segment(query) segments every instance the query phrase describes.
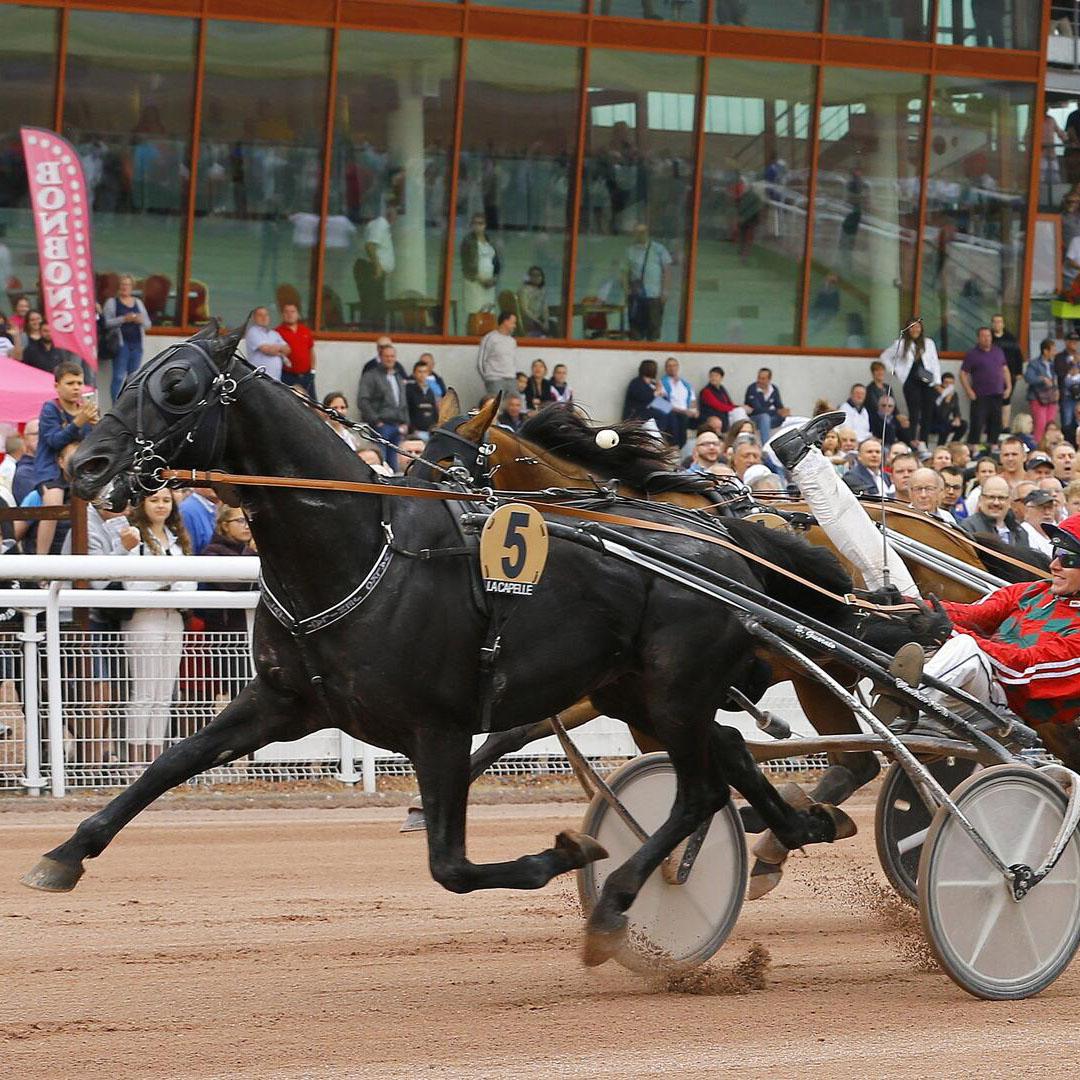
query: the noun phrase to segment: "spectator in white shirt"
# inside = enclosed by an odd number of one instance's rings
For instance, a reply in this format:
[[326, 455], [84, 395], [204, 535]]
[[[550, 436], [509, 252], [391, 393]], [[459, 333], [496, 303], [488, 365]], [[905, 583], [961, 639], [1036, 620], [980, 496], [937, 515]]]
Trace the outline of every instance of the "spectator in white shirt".
[[857, 383], [851, 387], [849, 398], [840, 407], [846, 416], [845, 425], [855, 431], [860, 442], [872, 434], [871, 425], [871, 416], [867, 406], [867, 392], [865, 384]]
[[356, 265], [358, 297], [360, 304], [360, 325], [362, 329], [382, 330], [386, 329], [386, 292], [388, 276], [394, 271], [396, 263], [392, 227], [396, 219], [396, 209], [389, 205], [381, 214], [367, 223], [363, 235], [363, 250]]
[[516, 362], [517, 340], [513, 337], [517, 322], [515, 313], [500, 312], [497, 327], [485, 335], [480, 342], [477, 360], [478, 371], [484, 383], [485, 393], [491, 395], [499, 393], [516, 394], [518, 390]]
[[280, 381], [283, 368], [283, 358], [289, 355], [289, 347], [280, 334], [270, 327], [270, 310], [266, 307], [259, 307], [253, 312], [252, 321], [245, 334], [245, 345], [248, 360], [254, 365], [263, 367], [269, 376]]

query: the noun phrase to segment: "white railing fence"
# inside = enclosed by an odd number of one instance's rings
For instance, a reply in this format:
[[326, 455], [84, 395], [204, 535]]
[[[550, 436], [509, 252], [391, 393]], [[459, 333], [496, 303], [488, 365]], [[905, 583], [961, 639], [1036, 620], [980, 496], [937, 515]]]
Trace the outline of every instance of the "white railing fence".
[[[185, 631], [179, 640], [152, 631], [80, 629], [70, 623], [70, 612], [82, 609], [241, 609], [251, 612], [258, 604], [258, 592], [209, 590], [190, 592], [83, 589], [69, 587], [71, 582], [101, 580], [193, 580], [205, 583], [258, 581], [258, 558], [180, 557], [159, 560], [116, 556], [9, 556], [0, 557], [0, 620], [9, 609], [12, 615], [0, 624], [0, 791], [18, 789], [62, 797], [68, 790], [120, 786], [135, 778], [147, 759], [211, 721], [254, 675], [247, 632]], [[209, 770], [189, 783], [238, 783], [258, 781], [330, 780], [375, 790], [377, 776], [410, 776], [412, 765], [401, 756], [328, 728], [293, 742], [274, 743], [235, 763]], [[573, 733], [581, 752], [594, 761], [627, 759], [637, 753], [624, 724], [602, 716]], [[553, 736], [502, 759], [491, 771], [497, 775], [570, 774], [571, 768]], [[808, 731], [792, 695], [774, 689], [765, 704], [801, 731]], [[797, 771], [822, 765], [808, 758], [787, 766]], [[725, 721], [750, 730], [747, 718], [725, 714]], [[17, 588], [19, 581], [48, 581], [47, 588]]]

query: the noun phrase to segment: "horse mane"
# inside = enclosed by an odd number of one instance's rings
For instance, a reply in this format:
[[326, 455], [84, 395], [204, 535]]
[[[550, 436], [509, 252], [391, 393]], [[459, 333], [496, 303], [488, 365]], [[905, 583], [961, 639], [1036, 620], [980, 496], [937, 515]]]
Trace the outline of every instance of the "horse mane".
[[995, 534], [980, 532], [974, 535], [973, 539], [982, 546], [1030, 566], [1033, 572], [1028, 573], [1007, 560], [995, 558], [992, 554], [975, 549], [976, 554], [987, 571], [1011, 584], [1040, 580], [1044, 576], [1037, 571], [1049, 571], [1051, 559], [1036, 549], [1019, 547], [1005, 542]]
[[[639, 421], [626, 421], [616, 424], [599, 424], [590, 420], [573, 404], [553, 403], [543, 407], [525, 421], [518, 434], [522, 438], [544, 450], [603, 478], [617, 478], [634, 487], [644, 488], [647, 477], [653, 472], [674, 470], [678, 463], [678, 451], [658, 438]], [[602, 430], [613, 430], [619, 437], [619, 443], [612, 449], [600, 449], [595, 440], [596, 433]], [[703, 477], [703, 490], [712, 488], [712, 477]]]

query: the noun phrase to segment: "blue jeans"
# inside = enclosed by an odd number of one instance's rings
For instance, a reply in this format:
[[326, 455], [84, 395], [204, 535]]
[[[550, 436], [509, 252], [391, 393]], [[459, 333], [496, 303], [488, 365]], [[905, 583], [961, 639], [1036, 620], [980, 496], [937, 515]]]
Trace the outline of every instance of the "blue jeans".
[[773, 413], [763, 413], [753, 414], [750, 418], [757, 428], [762, 444], [768, 441], [774, 428], [779, 426], [781, 422], [781, 418]]
[[118, 397], [126, 379], [131, 374], [135, 372], [141, 363], [143, 350], [142, 344], [137, 345], [129, 345], [121, 341], [117, 354], [113, 361], [113, 369], [111, 385], [111, 396], [114, 403]]
[[373, 425], [378, 433], [392, 445], [388, 446], [379, 445], [379, 449], [384, 453], [386, 464], [396, 472], [398, 457], [396, 448], [401, 438], [401, 433], [398, 425], [393, 423], [380, 423]]
[[281, 380], [283, 384], [293, 387], [298, 387], [304, 390], [311, 400], [316, 400], [315, 379], [315, 373], [311, 372], [296, 374], [287, 370], [283, 370]]

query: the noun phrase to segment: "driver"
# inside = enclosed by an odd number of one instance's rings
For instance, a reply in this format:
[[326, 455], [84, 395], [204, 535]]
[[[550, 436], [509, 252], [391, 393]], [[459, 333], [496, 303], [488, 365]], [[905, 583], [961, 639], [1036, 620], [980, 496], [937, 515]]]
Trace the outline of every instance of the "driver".
[[[974, 604], [941, 603], [957, 631], [926, 663], [925, 672], [998, 707], [1006, 707], [1031, 726], [1072, 725], [1080, 714], [1080, 513], [1057, 524], [1041, 525], [1053, 546], [1052, 581], [1025, 582], [1001, 587]], [[862, 572], [869, 589], [883, 586], [881, 534], [814, 444], [825, 432], [846, 420], [841, 411], [821, 415], [772, 441], [774, 453], [792, 474], [822, 528], [845, 557]], [[885, 548], [890, 580], [903, 594], [919, 595], [913, 580], [896, 553]]]

